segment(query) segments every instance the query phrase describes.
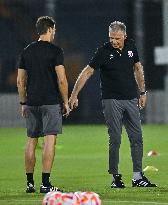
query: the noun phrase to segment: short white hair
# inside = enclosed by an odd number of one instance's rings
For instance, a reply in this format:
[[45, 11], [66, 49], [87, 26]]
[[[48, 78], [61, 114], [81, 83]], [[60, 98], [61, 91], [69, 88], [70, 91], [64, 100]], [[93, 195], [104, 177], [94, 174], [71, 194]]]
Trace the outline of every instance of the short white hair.
[[126, 28], [125, 24], [119, 21], [115, 21], [111, 23], [109, 27], [109, 32], [115, 32], [122, 31], [126, 36]]

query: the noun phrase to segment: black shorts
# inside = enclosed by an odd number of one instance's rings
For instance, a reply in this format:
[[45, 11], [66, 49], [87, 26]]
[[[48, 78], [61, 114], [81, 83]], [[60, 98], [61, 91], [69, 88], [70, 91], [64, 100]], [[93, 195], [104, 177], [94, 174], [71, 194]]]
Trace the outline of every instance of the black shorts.
[[37, 137], [49, 135], [54, 135], [61, 134], [62, 132], [62, 116], [60, 103], [55, 105], [51, 105], [33, 106], [27, 106], [27, 115], [26, 119], [27, 135], [29, 137], [35, 138]]

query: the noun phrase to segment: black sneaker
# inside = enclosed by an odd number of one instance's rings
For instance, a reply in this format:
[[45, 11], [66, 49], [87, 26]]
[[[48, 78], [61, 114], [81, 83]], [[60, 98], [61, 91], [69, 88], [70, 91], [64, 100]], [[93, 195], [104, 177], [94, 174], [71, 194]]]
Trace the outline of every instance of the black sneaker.
[[114, 180], [112, 181], [111, 188], [125, 188], [125, 186], [123, 182], [122, 181], [122, 175], [120, 174], [115, 174], [114, 176], [113, 174]]
[[140, 174], [142, 174], [142, 178], [138, 180], [136, 180], [132, 179], [132, 187], [157, 187], [157, 185], [152, 183], [145, 177], [143, 173]]
[[50, 192], [55, 191], [63, 192], [64, 191], [60, 189], [51, 185], [50, 183], [46, 186], [43, 185], [43, 182], [40, 186], [40, 193], [46, 193]]
[[35, 188], [34, 183], [28, 182], [27, 181], [27, 186], [26, 193], [34, 193], [36, 191]]

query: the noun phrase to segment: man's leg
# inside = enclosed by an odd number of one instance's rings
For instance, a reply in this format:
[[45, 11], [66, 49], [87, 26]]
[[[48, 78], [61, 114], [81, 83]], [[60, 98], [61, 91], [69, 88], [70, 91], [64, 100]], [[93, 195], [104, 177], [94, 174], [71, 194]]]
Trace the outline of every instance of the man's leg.
[[25, 166], [27, 178], [27, 187], [26, 192], [28, 193], [35, 192], [34, 180], [33, 177], [34, 169], [36, 161], [35, 154], [35, 150], [38, 140], [37, 136], [38, 137], [42, 135], [42, 124], [41, 115], [39, 111], [39, 107], [37, 106], [27, 106], [27, 114], [26, 119], [27, 135], [28, 136], [25, 152]]
[[58, 188], [53, 186], [50, 181], [50, 175], [54, 159], [55, 153], [56, 135], [46, 135], [44, 139], [44, 146], [42, 156], [42, 183], [40, 187], [40, 193], [45, 193], [53, 191], [61, 191], [61, 192], [63, 191]]
[[119, 150], [121, 142], [122, 125], [123, 111], [122, 105], [120, 105], [120, 102], [116, 100], [110, 99], [106, 99], [108, 100], [103, 100], [103, 110], [105, 118], [106, 123], [108, 128], [109, 138], [109, 173], [112, 174], [112, 183], [111, 187], [114, 188], [124, 188], [125, 186], [121, 179], [122, 175], [120, 174], [118, 174], [119, 154]]
[[133, 173], [132, 186], [135, 187], [156, 187], [156, 184], [152, 184], [144, 175], [142, 171], [142, 167], [143, 149], [143, 140], [141, 126], [140, 114], [139, 112], [138, 103], [137, 99], [133, 99], [126, 102], [125, 103], [126, 110], [124, 118], [124, 123], [129, 137], [131, 148], [131, 152], [133, 164]]
[[38, 140], [39, 139], [35, 138], [28, 137], [25, 150], [25, 167], [27, 178], [27, 188], [26, 192], [31, 193], [31, 192], [35, 192], [34, 181], [33, 177], [34, 169], [36, 161], [35, 154], [35, 150]]
[[121, 142], [122, 126], [122, 122], [123, 110], [121, 106], [119, 104], [117, 100], [109, 99], [105, 100], [103, 100], [103, 110], [106, 123], [106, 124], [108, 128], [109, 138], [109, 170], [108, 170], [110, 174], [118, 174], [119, 155], [119, 150]]
[[49, 180], [52, 167], [54, 159], [55, 154], [56, 136], [62, 132], [62, 119], [61, 108], [59, 104], [56, 105], [45, 105], [41, 107], [41, 110], [43, 122], [43, 131], [45, 136], [44, 139], [44, 144], [42, 156], [42, 183], [40, 187], [40, 192], [42, 193], [46, 193], [51, 191], [55, 191], [60, 190], [56, 187], [52, 186]]
[[49, 179], [53, 163], [55, 154], [55, 148], [56, 140], [56, 136], [54, 135], [48, 135], [44, 137], [44, 145], [42, 155], [42, 181], [43, 185], [47, 186], [49, 183]]
[[141, 123], [139, 109], [137, 105], [138, 104], [138, 100], [136, 99], [132, 99], [134, 100], [125, 100], [124, 102], [126, 110], [124, 114], [124, 124], [130, 141], [131, 153], [133, 164], [133, 172], [138, 173], [142, 172], [142, 166], [143, 148], [143, 140], [141, 127]]

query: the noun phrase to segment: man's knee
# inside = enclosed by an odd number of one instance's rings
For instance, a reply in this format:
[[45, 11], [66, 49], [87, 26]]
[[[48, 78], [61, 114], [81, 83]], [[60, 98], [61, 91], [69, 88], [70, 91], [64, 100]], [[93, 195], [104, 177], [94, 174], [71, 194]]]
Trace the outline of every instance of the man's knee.
[[58, 136], [54, 135], [46, 135], [44, 138], [44, 146], [49, 146], [47, 145], [51, 146], [55, 146], [56, 144], [56, 137]]
[[38, 140], [39, 139], [35, 138], [28, 137], [26, 145], [26, 149], [28, 149], [35, 150]]
[[129, 136], [130, 142], [132, 147], [133, 146], [139, 146], [143, 145], [143, 139], [142, 134], [138, 134], [140, 135]]
[[121, 136], [117, 135], [111, 135], [113, 136], [109, 136], [109, 147], [110, 147], [114, 146], [115, 148], [120, 147], [121, 143]]

